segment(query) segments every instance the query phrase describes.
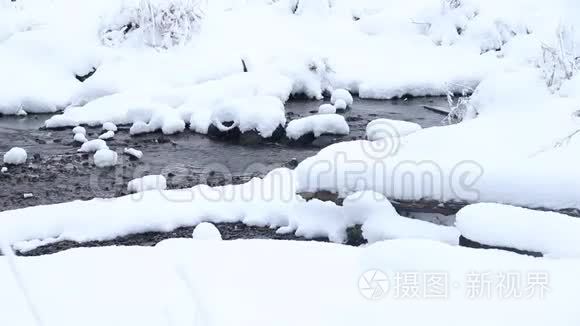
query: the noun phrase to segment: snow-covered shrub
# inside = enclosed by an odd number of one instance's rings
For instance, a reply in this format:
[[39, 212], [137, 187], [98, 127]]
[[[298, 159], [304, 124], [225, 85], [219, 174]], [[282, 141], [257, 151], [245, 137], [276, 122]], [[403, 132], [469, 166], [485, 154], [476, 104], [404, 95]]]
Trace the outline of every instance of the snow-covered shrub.
[[203, 16], [205, 0], [141, 0], [138, 2], [133, 2], [122, 7], [119, 20], [111, 27], [105, 29], [103, 35], [103, 41], [106, 45], [115, 46], [124, 41], [129, 33], [133, 32], [138, 30], [142, 35], [144, 43], [150, 46], [167, 48], [185, 43], [190, 40], [197, 30], [198, 31], [200, 22]]
[[571, 79], [577, 71], [580, 58], [576, 53], [573, 27], [562, 24], [557, 27], [556, 36], [556, 40], [555, 45], [551, 46], [545, 44], [542, 46], [543, 54], [539, 67], [542, 71], [545, 77], [547, 86], [553, 91], [559, 90], [563, 82]]

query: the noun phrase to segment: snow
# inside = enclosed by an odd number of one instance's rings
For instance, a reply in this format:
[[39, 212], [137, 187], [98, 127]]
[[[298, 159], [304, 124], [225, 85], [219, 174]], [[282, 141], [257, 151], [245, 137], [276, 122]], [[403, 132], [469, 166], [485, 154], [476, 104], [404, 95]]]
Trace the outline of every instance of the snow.
[[338, 99], [334, 104], [337, 110], [346, 110], [348, 107], [348, 105], [346, 101], [342, 99]]
[[324, 114], [322, 115], [316, 115], [298, 119], [290, 121], [286, 129], [287, 136], [291, 139], [295, 140], [308, 133], [313, 133], [316, 138], [323, 134], [349, 135], [350, 129], [344, 117], [337, 114]]
[[[538, 259], [497, 251], [480, 251], [427, 241], [388, 241], [361, 248], [321, 243], [256, 240], [224, 241], [198, 241], [191, 239], [166, 240], [155, 247], [115, 247], [75, 249], [49, 256], [20, 258], [12, 256], [0, 257], [0, 306], [4, 307], [0, 320], [3, 325], [38, 325], [27, 303], [31, 301], [44, 325], [57, 320], [59, 325], [113, 325], [118, 324], [152, 326], [167, 324], [176, 325], [271, 325], [274, 319], [278, 325], [384, 325], [385, 320], [402, 325], [455, 325], [470, 321], [477, 325], [577, 325], [580, 320], [577, 312], [580, 284], [576, 281], [580, 266], [578, 260], [558, 260]], [[376, 271], [386, 276], [388, 284], [376, 281], [368, 284], [377, 290], [376, 297], [369, 296], [364, 284], [368, 271]], [[490, 278], [491, 294], [477, 290], [477, 281]], [[516, 279], [513, 285], [505, 286], [500, 278], [512, 272]], [[522, 297], [510, 292], [513, 287]], [[436, 287], [437, 281], [442, 281], [442, 288]], [[550, 290], [545, 294], [542, 286], [547, 286]], [[542, 279], [549, 274], [549, 281]]]
[[94, 162], [97, 167], [101, 168], [110, 167], [116, 165], [117, 163], [118, 156], [116, 152], [111, 150], [107, 148], [103, 148], [96, 151], [94, 155]]
[[149, 175], [141, 178], [135, 179], [129, 182], [127, 188], [130, 193], [142, 192], [152, 190], [166, 190], [167, 186], [166, 178], [161, 175]]
[[210, 223], [204, 222], [196, 226], [193, 232], [192, 237], [194, 240], [222, 240], [222, 238], [221, 234], [218, 229], [214, 225]]
[[[332, 92], [331, 99], [331, 104], [336, 105], [338, 101], [343, 101], [348, 106], [352, 106], [352, 105], [354, 101], [352, 96], [348, 90], [342, 89], [337, 89]], [[340, 105], [343, 106], [342, 102]]]
[[75, 142], [84, 143], [88, 142], [88, 140], [84, 133], [75, 133], [73, 138]]
[[78, 151], [79, 152], [96, 152], [99, 150], [104, 149], [108, 149], [108, 147], [105, 140], [99, 139], [94, 139], [96, 140], [91, 140], [84, 143]]
[[109, 131], [116, 132], [118, 128], [117, 127], [114, 123], [110, 122], [106, 122], [102, 125], [102, 129], [105, 131]]
[[86, 128], [85, 128], [81, 126], [76, 126], [78, 127], [74, 127], [73, 130], [72, 130], [75, 135], [80, 133], [81, 134], [85, 135], [86, 137], [87, 133]]
[[106, 140], [108, 140], [114, 138], [115, 134], [115, 132], [113, 131], [108, 131], [99, 136], [99, 139]]
[[8, 172], [8, 168], [6, 167], [2, 167], [0, 171], [2, 173], [7, 173]]
[[14, 147], [4, 154], [3, 158], [3, 162], [6, 164], [16, 165], [20, 165], [25, 163], [27, 159], [27, 152], [23, 149], [18, 147]]
[[471, 240], [487, 245], [514, 248], [523, 250], [543, 253], [546, 257], [558, 258], [571, 257], [580, 259], [580, 241], [578, 237], [580, 233], [580, 222], [577, 218], [552, 212], [543, 212], [505, 205], [486, 203], [469, 205], [457, 213], [456, 225], [463, 236]]
[[336, 109], [337, 110], [335, 106], [331, 104], [324, 104], [319, 107], [318, 112], [320, 114], [332, 114], [336, 113]]
[[124, 154], [128, 155], [137, 159], [141, 159], [143, 156], [143, 152], [133, 148], [125, 148], [123, 152], [124, 152]]
[[414, 123], [405, 121], [388, 119], [376, 119], [370, 122], [369, 122], [366, 128], [366, 136], [368, 140], [373, 141], [384, 139], [388, 139], [396, 137], [403, 137], [416, 132], [422, 129], [421, 125]]

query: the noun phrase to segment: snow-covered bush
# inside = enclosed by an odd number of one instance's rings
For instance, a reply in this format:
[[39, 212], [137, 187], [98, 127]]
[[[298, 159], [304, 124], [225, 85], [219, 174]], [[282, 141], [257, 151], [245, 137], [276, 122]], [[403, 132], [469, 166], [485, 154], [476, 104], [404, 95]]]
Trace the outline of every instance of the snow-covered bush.
[[580, 58], [576, 53], [573, 27], [562, 24], [557, 27], [556, 36], [556, 40], [555, 45], [551, 46], [545, 44], [542, 46], [543, 54], [539, 67], [542, 71], [545, 77], [547, 86], [554, 91], [559, 90], [563, 82], [571, 79], [577, 71]]
[[141, 0], [137, 3], [133, 3], [123, 6], [119, 15], [122, 17], [114, 26], [105, 29], [103, 35], [103, 41], [106, 45], [115, 46], [124, 41], [129, 33], [139, 30], [142, 35], [143, 41], [150, 46], [167, 48], [185, 43], [190, 40], [193, 35], [199, 28], [199, 24], [203, 16], [204, 0]]

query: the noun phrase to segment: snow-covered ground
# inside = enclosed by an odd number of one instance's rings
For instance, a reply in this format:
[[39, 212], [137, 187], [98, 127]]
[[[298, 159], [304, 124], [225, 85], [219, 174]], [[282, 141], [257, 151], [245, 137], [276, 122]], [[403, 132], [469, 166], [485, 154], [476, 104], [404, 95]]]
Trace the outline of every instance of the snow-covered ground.
[[[178, 0], [0, 0], [0, 114], [18, 115], [43, 112], [54, 113], [44, 124], [49, 128], [72, 127], [81, 152], [94, 153], [94, 164], [105, 169], [118, 163], [118, 151], [139, 158], [143, 153], [133, 149], [110, 148], [103, 139], [90, 139], [79, 125], [102, 126], [106, 140], [130, 126], [130, 135], [160, 131], [167, 135], [189, 130], [204, 134], [212, 128], [255, 132], [268, 139], [282, 126], [291, 139], [307, 134], [350, 133], [344, 117], [330, 112], [287, 122], [284, 104], [295, 94], [319, 100], [328, 95], [337, 109], [353, 104], [349, 92], [362, 98], [383, 99], [412, 96], [449, 96], [452, 124], [424, 129], [397, 120], [369, 131], [369, 139], [338, 143], [301, 162], [295, 170], [279, 169], [245, 184], [170, 190], [155, 185], [130, 186], [137, 194], [111, 199], [97, 199], [0, 212], [0, 243], [5, 254], [10, 246], [24, 251], [62, 240], [78, 241], [107, 240], [134, 233], [172, 230], [205, 222], [241, 222], [309, 238], [327, 237], [332, 242], [345, 243], [348, 228], [361, 224], [362, 235], [371, 245], [358, 248], [308, 242], [172, 240], [151, 248], [109, 248], [74, 250], [39, 258], [0, 257], [0, 325], [204, 325], [383, 325], [387, 323], [407, 325], [579, 325], [576, 305], [580, 294], [577, 219], [559, 214], [533, 211], [512, 206], [565, 211], [580, 210], [580, 122], [579, 27], [580, 7], [575, 0], [307, 0], [222, 0], [210, 1]], [[441, 226], [400, 216], [389, 201], [488, 203], [468, 206], [458, 213], [457, 226]], [[544, 252], [547, 257], [536, 259], [495, 250], [478, 250], [456, 247], [460, 235], [483, 244]], [[300, 193], [333, 192], [345, 199], [342, 206], [316, 199], [305, 201]], [[427, 276], [433, 277], [437, 291], [443, 288], [444, 297], [430, 298], [400, 282], [406, 281], [426, 292]], [[219, 237], [209, 225], [203, 224], [195, 238]], [[6, 164], [27, 161], [22, 151], [4, 156]]]
[[270, 325], [274, 322], [278, 325], [382, 325], [386, 322], [403, 325], [456, 325], [467, 323], [474, 325], [578, 325], [577, 301], [580, 297], [580, 284], [577, 280], [580, 264], [579, 260], [557, 260], [537, 259], [499, 251], [481, 251], [456, 247], [429, 241], [387, 241], [364, 248], [347, 247], [330, 244], [259, 240], [227, 241], [201, 241], [183, 239], [166, 241], [153, 248], [128, 247], [85, 249], [76, 249], [55, 255], [15, 260], [11, 267], [5, 257], [0, 258], [0, 305], [2, 309], [0, 323], [4, 325], [152, 325]]

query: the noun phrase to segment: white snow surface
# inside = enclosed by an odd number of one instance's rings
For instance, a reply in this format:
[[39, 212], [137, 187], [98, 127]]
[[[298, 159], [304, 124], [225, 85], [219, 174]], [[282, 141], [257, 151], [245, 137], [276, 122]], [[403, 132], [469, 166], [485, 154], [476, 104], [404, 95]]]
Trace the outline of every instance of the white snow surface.
[[220, 232], [215, 225], [211, 223], [203, 222], [196, 226], [192, 234], [192, 238], [196, 240], [223, 240]]
[[366, 131], [366, 136], [368, 140], [373, 141], [384, 139], [389, 139], [395, 137], [403, 137], [418, 131], [422, 129], [420, 125], [416, 123], [398, 120], [386, 119], [375, 119], [367, 124]]
[[118, 128], [117, 127], [114, 123], [110, 122], [106, 122], [102, 125], [102, 129], [106, 131], [108, 131], [117, 132]]
[[96, 151], [93, 157], [95, 165], [100, 168], [110, 167], [115, 165], [117, 164], [118, 154], [114, 151], [107, 148], [103, 148]]
[[114, 138], [115, 134], [115, 132], [113, 131], [108, 131], [99, 136], [99, 139], [106, 140], [108, 140]]
[[580, 258], [580, 222], [578, 218], [552, 212], [544, 212], [505, 205], [485, 203], [481, 203], [465, 207], [457, 213], [456, 225], [462, 235], [471, 240], [487, 245], [514, 248], [523, 250], [543, 253], [547, 257], [559, 258], [568, 257]]
[[[566, 326], [578, 325], [577, 303], [580, 296], [580, 283], [576, 280], [580, 270], [579, 260], [535, 259], [506, 252], [473, 250], [429, 241], [405, 240], [387, 241], [360, 248], [313, 242], [299, 242], [256, 240], [224, 241], [198, 241], [191, 239], [166, 240], [154, 247], [115, 247], [75, 249], [53, 255], [27, 258], [0, 256], [0, 304], [3, 308], [0, 320], [1, 325], [38, 325], [27, 306], [27, 298], [31, 301], [44, 325], [56, 322], [63, 326], [84, 325], [88, 326], [125, 324], [147, 326], [170, 325], [269, 325], [292, 326], [299, 325], [346, 326], [360, 323], [371, 326], [383, 326], [386, 320], [395, 324], [444, 326], [461, 324], [467, 320], [474, 325], [517, 325], [540, 326], [551, 324]], [[402, 297], [406, 291], [398, 288], [396, 281], [410, 273], [409, 281], [430, 277], [435, 273], [444, 273], [444, 285], [450, 285], [442, 299], [425, 298], [421, 289], [419, 297]], [[369, 292], [359, 290], [371, 276], [367, 271], [382, 271], [389, 282], [388, 290], [373, 300], [367, 299]], [[502, 290], [501, 276], [515, 273], [521, 282], [515, 288], [532, 297], [518, 298]], [[477, 280], [477, 273], [490, 273], [492, 291], [489, 299], [473, 290], [472, 280]], [[541, 296], [543, 282], [535, 280], [534, 275], [549, 275], [549, 291]], [[24, 282], [28, 297], [24, 295], [16, 277]]]
[[3, 158], [3, 162], [6, 164], [16, 165], [20, 165], [25, 163], [27, 159], [27, 151], [22, 148], [18, 147], [14, 147], [4, 154]]
[[350, 129], [344, 117], [337, 114], [322, 114], [320, 115], [315, 115], [290, 121], [286, 129], [287, 136], [291, 139], [295, 140], [308, 133], [313, 133], [316, 138], [323, 134], [349, 135]]
[[73, 130], [72, 130], [75, 135], [80, 133], [81, 134], [85, 135], [85, 137], [87, 133], [86, 128], [85, 128], [81, 126], [76, 126], [78, 127], [74, 127]]
[[330, 104], [326, 103], [328, 104], [323, 104], [319, 106], [318, 113], [321, 114], [335, 114], [337, 109], [336, 108], [334, 105]]
[[76, 142], [81, 143], [85, 144], [84, 143], [88, 142], [88, 140], [84, 133], [82, 133], [78, 132], [80, 133], [75, 133], [73, 139]]
[[135, 179], [129, 182], [127, 187], [129, 192], [133, 193], [138, 192], [153, 190], [166, 190], [167, 186], [166, 178], [162, 175], [150, 175]]

